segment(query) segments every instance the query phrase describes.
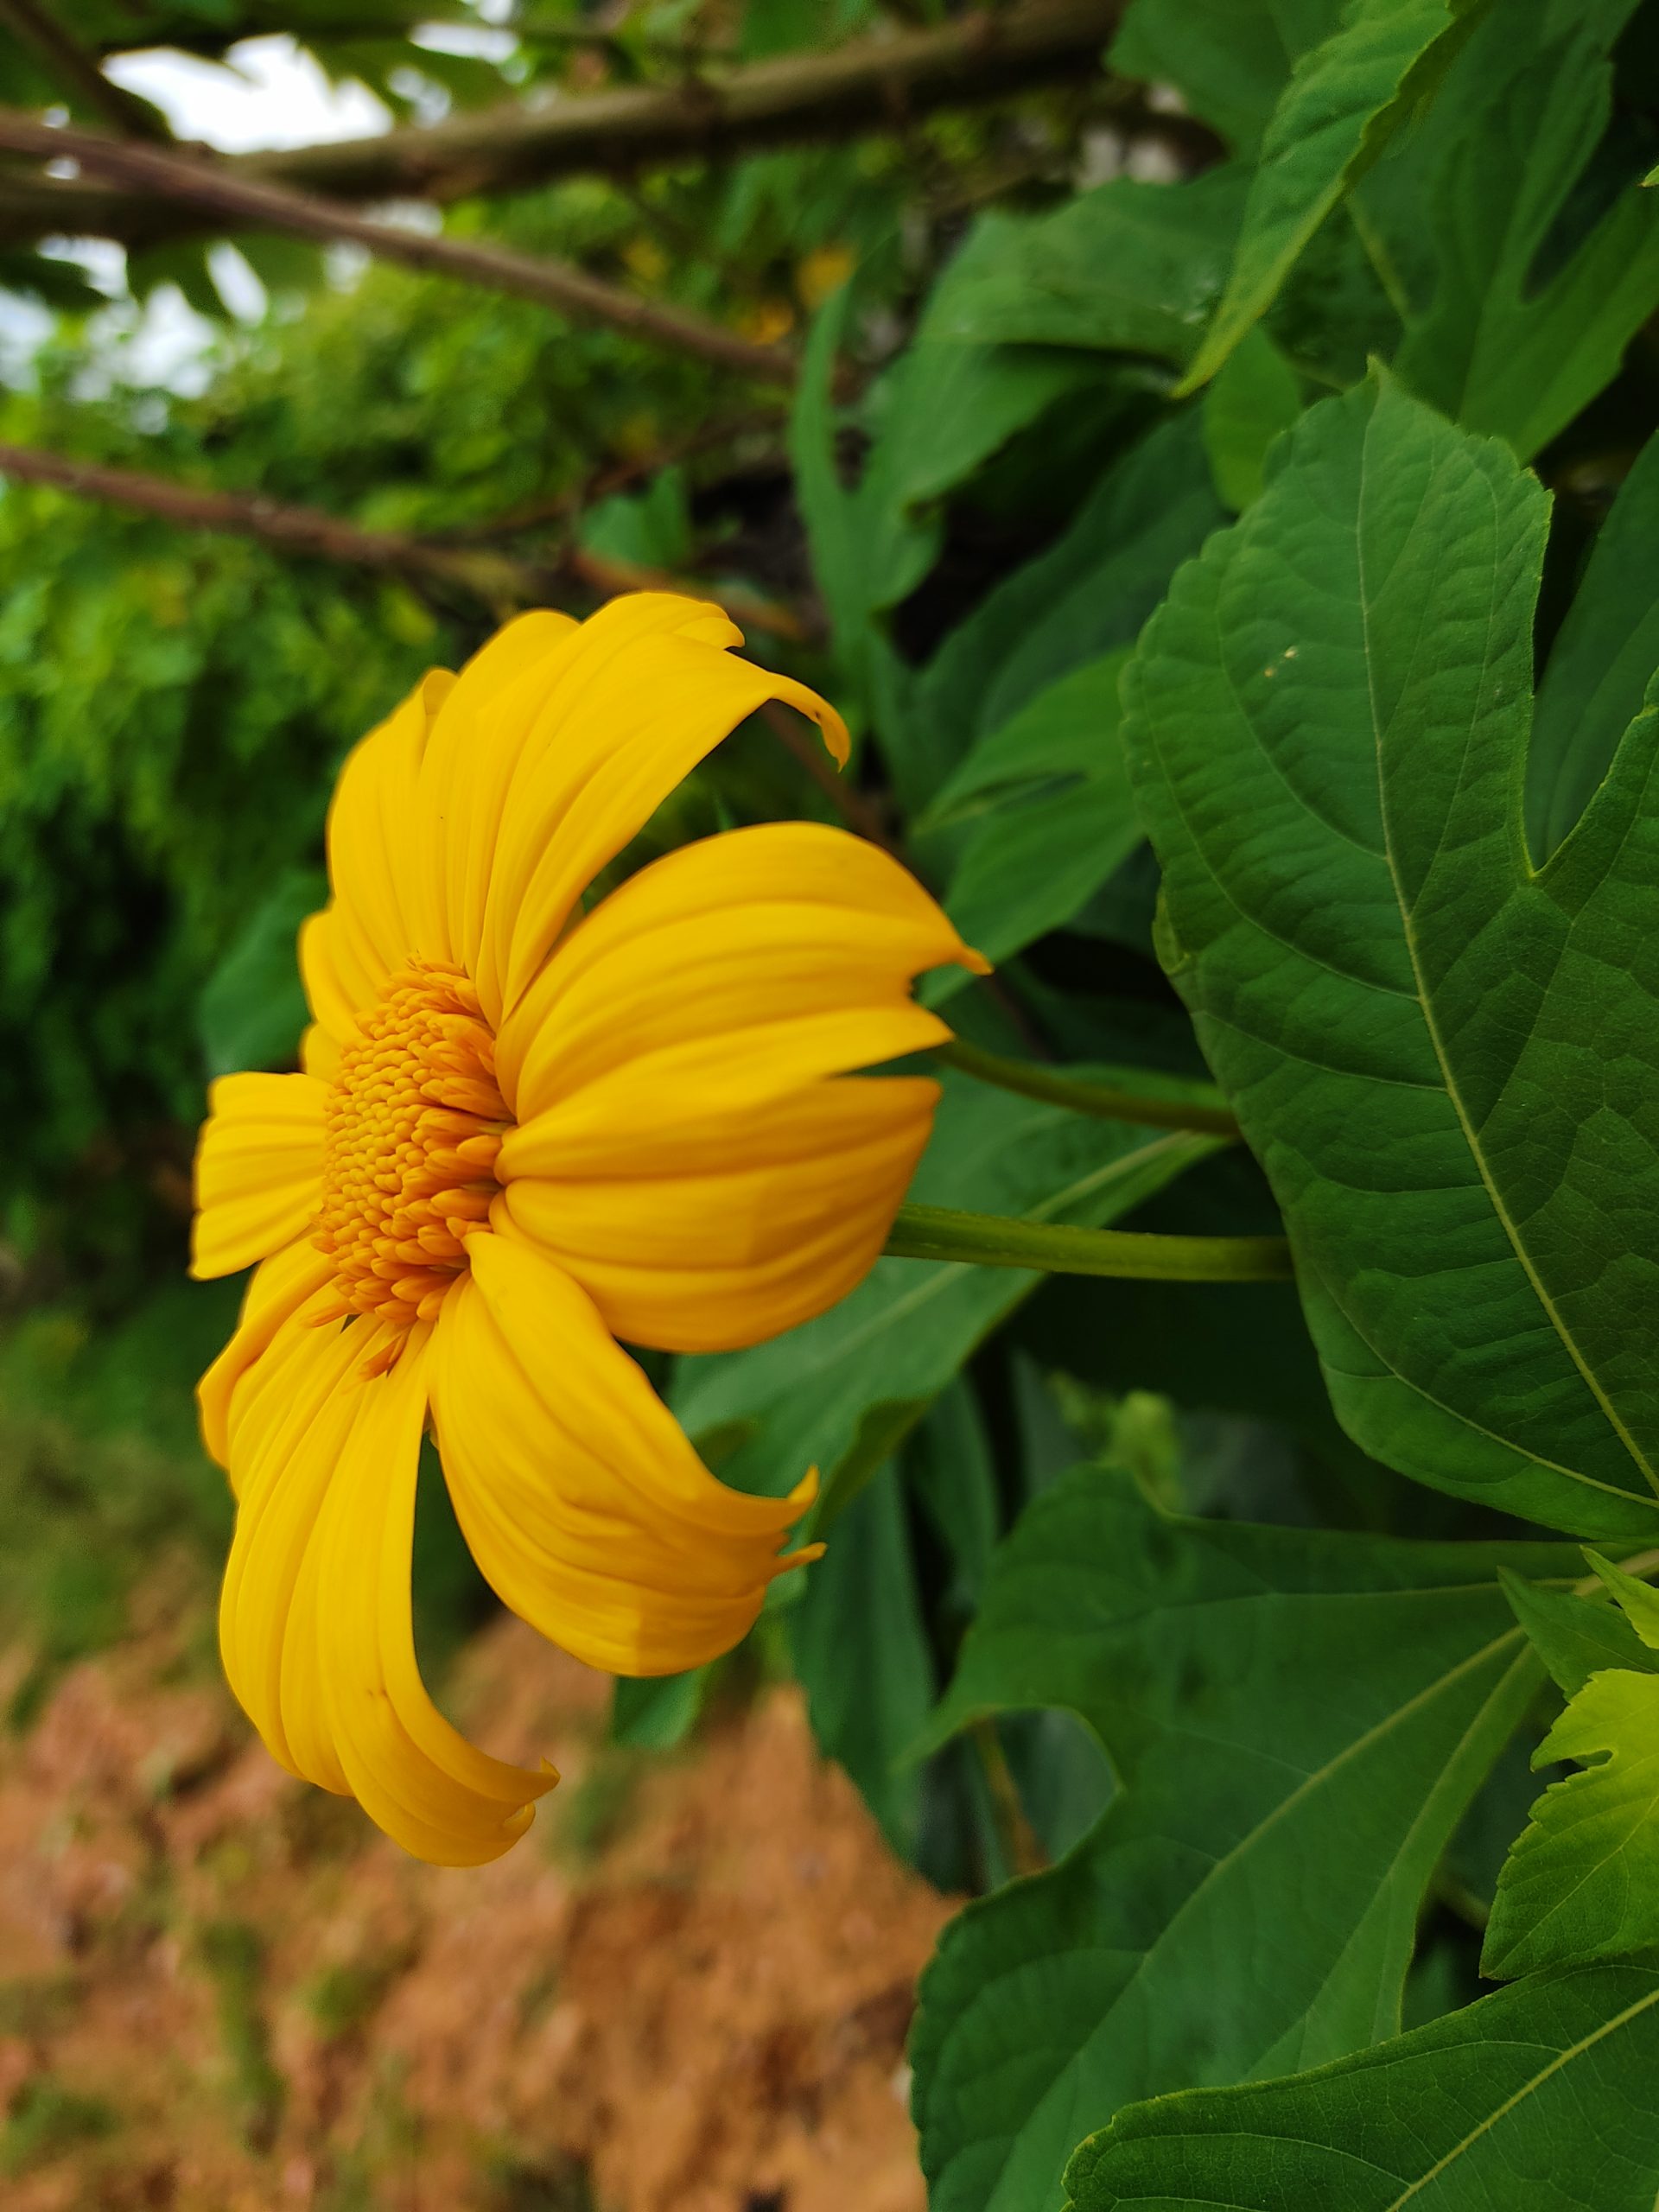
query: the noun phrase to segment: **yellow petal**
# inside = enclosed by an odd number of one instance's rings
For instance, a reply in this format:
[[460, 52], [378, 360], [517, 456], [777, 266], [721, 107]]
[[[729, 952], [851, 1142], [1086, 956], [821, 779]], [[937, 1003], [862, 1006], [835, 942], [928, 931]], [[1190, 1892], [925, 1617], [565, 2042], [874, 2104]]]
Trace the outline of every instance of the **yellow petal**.
[[492, 849], [476, 948], [460, 948], [494, 1027], [533, 980], [597, 871], [623, 847], [687, 772], [745, 717], [771, 698], [785, 699], [818, 722], [833, 753], [846, 757], [845, 728], [831, 707], [796, 683], [733, 658], [728, 648], [741, 638], [718, 609], [669, 594], [640, 594], [611, 602], [567, 639], [547, 668], [545, 690], [504, 795]]
[[480, 1569], [508, 1605], [568, 1651], [608, 1671], [652, 1675], [704, 1663], [736, 1643], [755, 1618], [787, 1529], [800, 1516], [813, 1491], [810, 1475], [788, 1499], [751, 1497], [728, 1489], [709, 1473], [635, 1363], [615, 1344], [585, 1294], [555, 1266], [510, 1236], [486, 1233], [468, 1240], [471, 1271], [444, 1302], [433, 1343], [431, 1397], [436, 1438], [458, 1519]]
[[233, 1418], [232, 1452], [241, 1503], [220, 1605], [221, 1646], [231, 1685], [273, 1753], [293, 1770], [326, 1788], [354, 1795], [376, 1823], [415, 1854], [444, 1865], [475, 1865], [500, 1855], [528, 1825], [534, 1802], [557, 1778], [549, 1769], [535, 1773], [488, 1757], [467, 1742], [434, 1707], [421, 1681], [414, 1646], [410, 1589], [416, 1471], [426, 1404], [429, 1332], [417, 1329], [391, 1373], [367, 1378], [363, 1367], [390, 1335], [359, 1324], [315, 1330], [298, 1314], [283, 1325], [242, 1386], [268, 1379], [257, 1416]]
[[430, 726], [456, 680], [448, 671], [429, 671], [393, 715], [355, 747], [342, 768], [329, 810], [327, 842], [334, 921], [341, 942], [340, 962], [372, 979], [376, 988], [418, 950], [415, 903], [410, 893], [416, 836], [416, 788]]
[[754, 1343], [822, 1312], [858, 1282], [878, 1255], [930, 1130], [938, 1086], [920, 1077], [850, 1079], [845, 1072], [938, 1045], [950, 1033], [908, 995], [913, 975], [948, 960], [982, 967], [931, 899], [897, 862], [873, 845], [819, 825], [791, 823], [738, 831], [673, 853], [622, 885], [573, 931], [501, 1033], [497, 1064], [521, 1125], [508, 1135], [494, 1170], [506, 1187], [502, 1214], [587, 1287], [618, 1337], [667, 1349], [702, 1351]]
[[201, 1378], [197, 1391], [204, 1443], [210, 1455], [221, 1466], [229, 1467], [231, 1409], [238, 1385], [265, 1353], [280, 1327], [333, 1281], [334, 1262], [303, 1236], [256, 1268], [244, 1298], [238, 1325], [228, 1343]]
[[433, 723], [422, 763], [417, 795], [418, 833], [405, 861], [422, 950], [430, 957], [469, 965], [476, 946], [491, 854], [497, 836], [505, 791], [545, 690], [560, 649], [578, 626], [569, 616], [537, 609], [510, 620], [464, 667]]
[[195, 1166], [196, 1215], [193, 1234], [192, 1273], [201, 1279], [234, 1273], [272, 1254], [303, 1233], [320, 1207], [326, 1086], [313, 1075], [245, 1073], [220, 1077], [209, 1087], [209, 1115], [199, 1141]]

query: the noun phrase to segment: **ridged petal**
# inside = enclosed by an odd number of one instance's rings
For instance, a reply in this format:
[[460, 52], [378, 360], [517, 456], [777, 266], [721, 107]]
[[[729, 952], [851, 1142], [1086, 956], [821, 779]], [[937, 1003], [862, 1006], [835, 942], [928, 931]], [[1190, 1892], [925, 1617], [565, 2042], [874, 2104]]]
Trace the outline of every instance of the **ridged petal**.
[[502, 803], [476, 944], [457, 949], [469, 967], [488, 1018], [495, 1027], [534, 979], [594, 875], [630, 840], [672, 789], [737, 724], [768, 699], [784, 699], [818, 722], [835, 756], [846, 758], [846, 730], [831, 707], [798, 683], [734, 658], [728, 649], [742, 639], [718, 608], [671, 594], [639, 594], [614, 601], [580, 626], [535, 680], [547, 684]]
[[353, 749], [343, 766], [327, 817], [327, 849], [330, 881], [343, 926], [361, 946], [363, 960], [388, 974], [401, 966], [416, 947], [416, 918], [409, 893], [416, 834], [416, 792], [423, 756], [435, 719], [458, 682], [449, 671], [429, 671], [393, 715]]
[[467, 1743], [434, 1707], [421, 1681], [414, 1649], [410, 1584], [418, 1450], [425, 1414], [429, 1332], [418, 1330], [390, 1373], [366, 1379], [362, 1368], [389, 1334], [359, 1324], [315, 1329], [303, 1308], [284, 1324], [233, 1395], [231, 1423], [232, 1470], [241, 1499], [220, 1608], [221, 1649], [229, 1681], [274, 1756], [305, 1779], [358, 1799], [375, 1822], [416, 1855], [445, 1865], [475, 1865], [500, 1855], [528, 1825], [534, 1801], [557, 1778], [493, 1759]]
[[846, 1073], [939, 1044], [950, 1032], [909, 996], [912, 976], [950, 960], [982, 969], [938, 906], [904, 868], [876, 847], [823, 825], [786, 823], [733, 832], [671, 853], [620, 887], [572, 932], [502, 1031], [497, 1064], [521, 1125], [507, 1137], [495, 1170], [507, 1188], [497, 1211], [582, 1282], [617, 1336], [666, 1349], [701, 1351], [753, 1344], [822, 1312], [860, 1281], [879, 1253], [930, 1130], [938, 1085], [918, 1077], [850, 1078]]
[[268, 1350], [280, 1327], [332, 1281], [334, 1262], [303, 1236], [257, 1267], [248, 1284], [236, 1331], [198, 1383], [197, 1395], [204, 1444], [213, 1459], [227, 1470], [231, 1462], [230, 1427], [232, 1402], [247, 1403], [247, 1392], [238, 1400], [238, 1386]]
[[508, 1606], [565, 1649], [607, 1671], [641, 1675], [680, 1671], [711, 1659], [737, 1643], [757, 1615], [786, 1529], [801, 1516], [815, 1486], [810, 1474], [788, 1498], [757, 1498], [728, 1490], [709, 1473], [635, 1363], [616, 1345], [583, 1291], [544, 1258], [510, 1236], [486, 1233], [469, 1239], [471, 1273], [446, 1300], [433, 1340], [431, 1401], [439, 1447], [457, 1517], [480, 1567]]
[[430, 728], [416, 791], [417, 835], [405, 859], [410, 899], [417, 915], [420, 948], [428, 957], [469, 966], [475, 952], [489, 871], [505, 791], [562, 652], [579, 626], [570, 616], [537, 609], [512, 620], [465, 664]]
[[193, 1229], [192, 1273], [200, 1279], [235, 1273], [271, 1255], [302, 1234], [320, 1207], [326, 1085], [309, 1074], [241, 1073], [219, 1078], [209, 1088], [209, 1116], [200, 1133], [195, 1162], [196, 1215]]

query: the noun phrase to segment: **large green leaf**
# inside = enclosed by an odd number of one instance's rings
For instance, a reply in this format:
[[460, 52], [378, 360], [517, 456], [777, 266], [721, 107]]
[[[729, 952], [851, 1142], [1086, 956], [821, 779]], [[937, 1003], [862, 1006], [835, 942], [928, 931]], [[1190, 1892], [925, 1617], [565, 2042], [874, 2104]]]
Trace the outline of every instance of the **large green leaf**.
[[1500, 1556], [1544, 1574], [1572, 1573], [1574, 1556], [1557, 1548], [1433, 1545], [1226, 1523], [1166, 1521], [1115, 1470], [1084, 1468], [1035, 1501], [1001, 1552], [932, 1737], [1001, 1709], [1063, 1706], [1082, 1715], [1109, 1750], [1122, 1787], [1090, 1834], [1058, 1867], [970, 1907], [947, 1931], [925, 1979], [911, 2057], [932, 2212], [1040, 2212], [1060, 2202], [1063, 2163], [1081, 2134], [1129, 2099], [1328, 2059], [1394, 2031], [1422, 1891], [1454, 1826], [1526, 1705], [1540, 1675], [1492, 1575]]
[[1191, 112], [1213, 125], [1241, 155], [1251, 152], [1263, 133], [1296, 60], [1337, 29], [1341, 0], [1133, 0], [1109, 52], [1109, 63], [1118, 73], [1179, 87]]
[[924, 1725], [935, 1697], [933, 1663], [923, 1620], [899, 1473], [891, 1463], [878, 1473], [838, 1521], [824, 1556], [807, 1574], [802, 1596], [786, 1610], [791, 1656], [806, 1696], [815, 1737], [823, 1751], [846, 1768], [894, 1847], [907, 1855], [914, 1850], [921, 1805], [921, 1775], [899, 1758]]
[[1268, 125], [1246, 203], [1234, 264], [1220, 305], [1187, 373], [1189, 387], [1211, 377], [1271, 302], [1300, 253], [1332, 208], [1378, 156], [1389, 137], [1436, 82], [1479, 0], [1353, 0], [1338, 30], [1300, 58]]
[[848, 679], [869, 694], [876, 682], [868, 664], [885, 642], [871, 633], [873, 618], [904, 598], [925, 576], [938, 553], [941, 530], [934, 509], [938, 499], [1060, 397], [1099, 378], [1099, 365], [1076, 352], [963, 341], [943, 334], [957, 289], [972, 282], [989, 235], [976, 233], [942, 277], [916, 334], [866, 404], [863, 423], [873, 440], [856, 485], [843, 482], [836, 443], [841, 416], [831, 388], [851, 293], [844, 287], [821, 310], [809, 343], [789, 438], [814, 574], [829, 610]]
[[[1142, 839], [1121, 741], [1120, 682], [1127, 655], [1122, 650], [1089, 662], [1052, 683], [976, 745], [931, 810], [933, 819], [964, 819], [969, 826], [946, 886], [944, 903], [963, 938], [997, 963], [1075, 917]], [[930, 979], [922, 990], [925, 1002], [937, 1007], [956, 994], [956, 983]]]
[[327, 901], [327, 884], [320, 869], [290, 868], [252, 912], [247, 923], [202, 988], [198, 1021], [207, 1074], [212, 1077], [242, 1070], [279, 1069], [293, 1066], [308, 1012], [297, 965], [296, 937], [302, 921]]
[[1302, 2077], [1172, 2097], [1133, 2107], [1079, 2150], [1067, 2177], [1076, 2212], [1652, 2212], [1659, 2180], [1659, 1967], [1630, 1964], [1562, 1969], [1519, 1984], [1381, 2047]]
[[[720, 1473], [739, 1487], [771, 1494], [787, 1489], [814, 1463], [823, 1482], [820, 1524], [843, 1507], [938, 1395], [988, 1331], [1035, 1288], [1040, 1278], [1024, 1271], [884, 1258], [859, 1287], [824, 1315], [752, 1350], [682, 1360], [671, 1402], [688, 1433], [725, 1446]], [[1094, 1121], [947, 1074], [935, 1132], [911, 1189], [916, 1201], [1100, 1226], [1119, 1218], [1213, 1147], [1214, 1140], [1166, 1135]]]
[[1540, 873], [1529, 868], [1521, 823], [1534, 611], [1548, 502], [1504, 446], [1461, 434], [1387, 381], [1314, 409], [1292, 435], [1274, 481], [1237, 524], [1179, 574], [1127, 676], [1126, 738], [1143, 811], [1165, 868], [1164, 957], [1286, 1215], [1310, 1323], [1339, 1417], [1367, 1452], [1430, 1483], [1579, 1533], [1621, 1539], [1659, 1531], [1659, 1110], [1658, 813], [1648, 796], [1659, 715], [1645, 709], [1630, 727], [1611, 774], [1567, 842]]
[[1205, 442], [1219, 497], [1232, 512], [1240, 512], [1259, 495], [1264, 483], [1267, 453], [1278, 435], [1292, 425], [1300, 412], [1303, 397], [1296, 372], [1259, 324], [1244, 334], [1213, 379], [1204, 397], [1203, 416]]
[[1003, 728], [1050, 684], [1112, 649], [1130, 644], [1166, 590], [1173, 570], [1226, 517], [1213, 488], [1198, 421], [1192, 412], [1160, 425], [1107, 472], [1060, 539], [992, 590], [947, 639], [917, 682], [900, 726], [883, 734], [901, 795], [911, 808], [924, 806], [978, 741]]
[[1145, 354], [1180, 365], [1191, 358], [1209, 311], [1225, 280], [1244, 201], [1247, 172], [1224, 167], [1174, 186], [1119, 178], [1071, 200], [1052, 213], [1033, 219], [1001, 214], [981, 224], [972, 264], [958, 270], [935, 310], [931, 327], [939, 338], [978, 344], [1095, 348]]
[[1555, 640], [1539, 690], [1528, 763], [1527, 832], [1535, 858], [1546, 859], [1561, 842], [1611, 765], [1619, 738], [1640, 709], [1659, 653], [1659, 438], [1650, 438], [1622, 486], [1598, 537], [1576, 597]]
[[1627, 342], [1659, 302], [1659, 194], [1640, 188], [1651, 155], [1643, 140], [1604, 161], [1614, 83], [1611, 54], [1637, 0], [1503, 0], [1486, 15], [1459, 55], [1429, 111], [1361, 186], [1358, 199], [1367, 230], [1407, 311], [1408, 334], [1393, 365], [1414, 390], [1470, 427], [1503, 435], [1524, 457], [1548, 443], [1616, 373]]

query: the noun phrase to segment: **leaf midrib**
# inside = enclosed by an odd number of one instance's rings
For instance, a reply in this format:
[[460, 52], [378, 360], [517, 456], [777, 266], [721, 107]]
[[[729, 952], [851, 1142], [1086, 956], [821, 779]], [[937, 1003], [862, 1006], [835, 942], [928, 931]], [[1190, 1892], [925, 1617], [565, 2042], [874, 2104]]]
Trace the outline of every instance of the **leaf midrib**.
[[1495, 2109], [1383, 2209], [1383, 2212], [1396, 2212], [1440, 2176], [1553, 2075], [1659, 2002], [1659, 1986], [1560, 2052]]
[[[1524, 1645], [1523, 1633], [1518, 1627], [1505, 1630], [1441, 1674], [1310, 1771], [1257, 1823], [1210, 1866], [1153, 1942], [1140, 1955], [1133, 1969], [1116, 1991], [1108, 2011], [1050, 2084], [1031, 2117], [1048, 2106], [1076, 2069], [1128, 1993], [1134, 1988], [1156, 1954], [1226, 1868], [1251, 1854], [1258, 1843], [1298, 1802], [1323, 1788], [1345, 1764], [1379, 1741], [1461, 1676], [1489, 1662], [1508, 1644]], [[1001, 2191], [1023, 2129], [1005, 2139], [1007, 2147], [999, 2161], [995, 2190]], [[1478, 1708], [1483, 1712], [1507, 1679], [1507, 1669]], [[1414, 1821], [1400, 1847], [1403, 1853], [1415, 1827]], [[1421, 1597], [1421, 1590], [1385, 1593]]]
[[[1532, 1255], [1497, 1185], [1453, 1072], [1431, 999], [1394, 846], [1390, 798], [1382, 768], [1382, 722], [1376, 688], [1371, 622], [1371, 602], [1366, 572], [1365, 517], [1370, 472], [1368, 433], [1362, 454], [1359, 511], [1355, 537], [1368, 710], [1372, 731], [1379, 807], [1383, 828], [1383, 855], [1428, 1039], [1446, 1093], [1492, 1209], [1544, 1314], [1612, 1431], [1656, 1497], [1659, 1497], [1659, 1475], [1637, 1443], [1584, 1356], [1549, 1292]], [[1491, 484], [1482, 478], [1490, 501]], [[1493, 502], [1494, 536], [1497, 518]]]

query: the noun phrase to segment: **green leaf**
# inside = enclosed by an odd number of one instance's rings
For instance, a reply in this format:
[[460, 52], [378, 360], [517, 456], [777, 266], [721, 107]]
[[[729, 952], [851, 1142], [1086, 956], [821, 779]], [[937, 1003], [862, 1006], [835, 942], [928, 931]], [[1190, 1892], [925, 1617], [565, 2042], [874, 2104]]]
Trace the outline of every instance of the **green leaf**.
[[1262, 498], [1178, 577], [1126, 677], [1126, 740], [1142, 810], [1165, 869], [1161, 952], [1287, 1218], [1310, 1324], [1339, 1418], [1366, 1452], [1431, 1484], [1587, 1536], [1639, 1540], [1659, 1529], [1659, 939], [1647, 921], [1659, 868], [1659, 814], [1646, 798], [1659, 715], [1643, 711], [1588, 813], [1541, 874], [1528, 867], [1521, 821], [1533, 618], [1548, 501], [1505, 447], [1461, 434], [1386, 380], [1312, 410]]
[[1614, 1599], [1640, 1642], [1646, 1649], [1659, 1649], [1659, 1593], [1622, 1567], [1605, 1559], [1593, 1551], [1587, 1551], [1586, 1556], [1593, 1569]]
[[1004, 723], [980, 739], [929, 808], [923, 828], [975, 812], [969, 802], [977, 801], [982, 811], [992, 796], [1003, 797], [1012, 789], [1066, 776], [1111, 772], [1120, 758], [1121, 680], [1129, 653], [1122, 648], [1084, 664], [1041, 690]]
[[1058, 399], [1099, 377], [1099, 366], [1076, 354], [961, 343], [941, 338], [937, 328], [964, 269], [971, 272], [980, 245], [971, 238], [944, 277], [914, 338], [866, 404], [866, 425], [874, 435], [856, 486], [843, 483], [836, 447], [840, 416], [832, 397], [835, 366], [852, 294], [844, 286], [820, 310], [809, 340], [790, 432], [790, 446], [815, 578], [830, 614], [837, 650], [850, 683], [868, 697], [880, 680], [871, 664], [887, 649], [872, 619], [906, 596], [929, 571], [938, 553], [941, 531], [933, 507], [940, 497]]
[[1191, 113], [1211, 124], [1241, 154], [1251, 153], [1265, 130], [1296, 60], [1336, 30], [1341, 14], [1340, 0], [1133, 0], [1109, 54], [1109, 64], [1121, 75], [1178, 86]]
[[1595, 1674], [1576, 1694], [1538, 1748], [1535, 1767], [1569, 1758], [1582, 1763], [1580, 1770], [1551, 1786], [1532, 1808], [1530, 1821], [1503, 1866], [1483, 1951], [1482, 1972], [1490, 1978], [1509, 1978], [1539, 1968], [1625, 1955], [1659, 1943], [1659, 1676], [1610, 1669]]
[[880, 1471], [837, 1522], [823, 1557], [806, 1575], [804, 1596], [786, 1613], [791, 1656], [805, 1694], [815, 1735], [822, 1750], [846, 1768], [894, 1848], [907, 1855], [914, 1849], [921, 1807], [921, 1775], [900, 1757], [918, 1735], [935, 1700], [933, 1663], [924, 1625], [898, 1471], [891, 1464]]
[[689, 1737], [702, 1713], [715, 1669], [707, 1665], [668, 1676], [617, 1679], [613, 1689], [610, 1735], [614, 1744], [660, 1751], [676, 1748]]
[[1479, 0], [1353, 0], [1339, 30], [1300, 58], [1268, 126], [1249, 193], [1233, 266], [1220, 304], [1182, 386], [1190, 390], [1211, 377], [1274, 298], [1292, 266], [1325, 218], [1378, 156], [1391, 135], [1440, 79]]
[[[1508, 0], [1488, 13], [1458, 58], [1431, 110], [1362, 186], [1357, 204], [1407, 306], [1408, 332], [1393, 366], [1415, 391], [1471, 428], [1504, 435], [1525, 458], [1554, 438], [1618, 372], [1626, 344], [1659, 302], [1659, 200], [1640, 188], [1641, 149], [1611, 156], [1612, 176], [1602, 173], [1613, 89], [1612, 48], [1635, 10], [1636, 0]], [[1625, 184], [1609, 200], [1609, 186], [1622, 168]]]
[[1214, 491], [1195, 413], [1158, 426], [1108, 471], [1059, 541], [993, 589], [945, 641], [919, 678], [900, 729], [883, 734], [903, 798], [914, 809], [925, 804], [977, 740], [1002, 728], [1057, 679], [1117, 647], [1129, 645], [1166, 590], [1173, 570], [1226, 518]]
[[[1042, 1278], [1023, 1270], [977, 1268], [961, 1263], [882, 1259], [859, 1288], [823, 1317], [749, 1351], [682, 1359], [671, 1402], [692, 1438], [721, 1431], [743, 1439], [719, 1467], [722, 1479], [751, 1491], [776, 1494], [791, 1486], [810, 1464], [819, 1466], [823, 1486], [815, 1526], [825, 1527], [892, 1452], [992, 1328], [1027, 1296]], [[911, 1188], [917, 1201], [969, 1201], [988, 1211], [1100, 1227], [1118, 1219], [1213, 1147], [1216, 1141], [1179, 1135], [1149, 1141], [1147, 1131], [1096, 1122], [947, 1074], [934, 1135]]]
[[1573, 1592], [1539, 1588], [1504, 1573], [1500, 1577], [1516, 1616], [1558, 1687], [1569, 1697], [1581, 1690], [1592, 1674], [1611, 1668], [1659, 1672], [1659, 1668], [1622, 1612], [1607, 1603], [1591, 1600]]
[[1302, 406], [1300, 383], [1291, 365], [1263, 330], [1257, 327], [1247, 332], [1211, 384], [1203, 402], [1204, 437], [1218, 496], [1234, 513], [1249, 505], [1262, 488], [1266, 455], [1276, 437], [1296, 421]]
[[1598, 537], [1572, 607], [1556, 638], [1539, 689], [1528, 764], [1527, 828], [1529, 850], [1541, 862], [1559, 846], [1611, 766], [1619, 739], [1642, 706], [1649, 677], [1659, 664], [1659, 437], [1650, 438], [1623, 484]]
[[[1042, 691], [1007, 723], [981, 741], [940, 796], [938, 812], [950, 812], [976, 796], [982, 803], [950, 874], [943, 902], [964, 939], [997, 963], [1075, 917], [1142, 839], [1121, 743], [1118, 686], [1126, 655], [1121, 652], [1089, 663]], [[956, 993], [956, 982], [930, 981], [922, 989], [923, 1002], [938, 1007]], [[985, 804], [990, 791], [1003, 794], [995, 804]]]
[[1244, 202], [1247, 173], [1230, 166], [1175, 185], [1117, 179], [1077, 196], [1050, 214], [1029, 219], [1002, 214], [982, 219], [973, 263], [956, 272], [932, 321], [938, 338], [988, 344], [1095, 348], [1144, 354], [1179, 365], [1190, 359], [1208, 313], [1224, 283]]
[[1066, 2176], [1074, 2212], [1653, 2212], [1659, 2166], [1659, 1967], [1630, 1964], [1580, 1967], [1539, 1976], [1357, 2056], [1299, 2077], [1171, 2097], [1131, 2107], [1079, 2149]]
[[1059, 2203], [1061, 2168], [1082, 2131], [1128, 2099], [1335, 2056], [1395, 2031], [1421, 1894], [1454, 1826], [1532, 1694], [1539, 1673], [1492, 1576], [1501, 1557], [1536, 1574], [1573, 1571], [1565, 1549], [1433, 1545], [1218, 1522], [1166, 1521], [1116, 1470], [1085, 1467], [1065, 1477], [1030, 1506], [1001, 1553], [929, 1742], [996, 1711], [1062, 1706], [1082, 1716], [1110, 1752], [1121, 1789], [1084, 1843], [1059, 1866], [970, 1907], [946, 1932], [925, 1979], [911, 2052], [931, 2212], [1044, 2212]]
[[207, 1073], [211, 1077], [242, 1070], [279, 1069], [294, 1065], [300, 1035], [310, 1018], [299, 975], [296, 941], [300, 925], [327, 899], [327, 882], [320, 870], [301, 868], [288, 870], [250, 918], [202, 989], [198, 1023]]

